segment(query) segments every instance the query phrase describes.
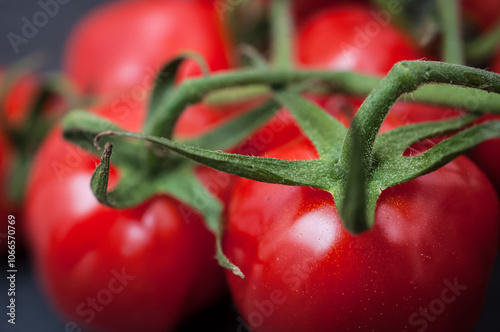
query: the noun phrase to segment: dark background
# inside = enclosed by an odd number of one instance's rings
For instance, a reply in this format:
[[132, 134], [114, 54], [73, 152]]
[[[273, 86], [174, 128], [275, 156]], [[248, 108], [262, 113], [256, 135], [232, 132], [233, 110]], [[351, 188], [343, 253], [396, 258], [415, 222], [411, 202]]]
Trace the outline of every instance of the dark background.
[[[105, 1], [101, 0], [73, 0], [64, 5], [60, 5], [59, 11], [54, 17], [50, 18], [45, 26], [40, 28], [36, 35], [25, 44], [19, 44], [19, 53], [15, 52], [7, 36], [11, 32], [22, 36], [21, 30], [23, 23], [22, 18], [25, 16], [31, 20], [33, 14], [41, 9], [36, 0], [0, 0], [0, 66], [8, 65], [36, 51], [43, 51], [46, 58], [44, 70], [57, 70], [61, 61], [61, 51], [71, 28], [81, 15], [85, 14], [88, 10]], [[16, 283], [16, 326], [7, 323], [6, 309], [7, 301], [6, 264], [0, 264], [3, 268], [0, 286], [0, 308], [5, 308], [0, 310], [0, 331], [13, 331], [26, 332], [30, 331], [47, 332], [65, 331], [65, 322], [54, 313], [37, 287], [36, 282], [27, 258], [18, 256], [18, 271]], [[211, 309], [193, 318], [182, 327], [179, 332], [206, 330], [211, 331], [227, 331], [236, 332], [238, 327], [237, 314], [227, 296]], [[481, 317], [474, 332], [487, 332], [500, 331], [500, 259], [497, 258], [485, 304]]]

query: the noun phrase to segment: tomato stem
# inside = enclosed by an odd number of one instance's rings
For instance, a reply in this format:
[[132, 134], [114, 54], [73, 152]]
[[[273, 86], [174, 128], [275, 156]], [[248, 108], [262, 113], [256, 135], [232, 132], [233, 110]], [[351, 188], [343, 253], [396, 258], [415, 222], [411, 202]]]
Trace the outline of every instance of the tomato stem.
[[247, 102], [255, 99], [261, 97], [259, 98], [265, 97], [270, 95], [270, 88], [266, 85], [250, 85], [243, 87], [237, 86], [214, 91], [208, 94], [204, 97], [203, 102], [208, 105], [215, 107], [223, 107], [229, 105], [233, 105], [237, 103]]
[[461, 35], [460, 12], [457, 0], [437, 0], [437, 9], [443, 34], [442, 55], [444, 61], [449, 63], [460, 64], [464, 64], [464, 49], [463, 40]]
[[267, 60], [259, 52], [256, 48], [251, 45], [247, 44], [242, 44], [239, 48], [241, 55], [245, 57], [248, 61], [250, 65], [251, 66], [257, 69], [265, 70], [268, 66]]
[[291, 69], [293, 65], [292, 53], [294, 55], [292, 42], [293, 38], [293, 25], [291, 11], [291, 0], [273, 0], [271, 6], [270, 15], [271, 31], [272, 53], [272, 62], [277, 69]]
[[[317, 80], [329, 86], [332, 90], [357, 95], [367, 95], [381, 82], [379, 78], [347, 72], [309, 71], [268, 70], [264, 71], [252, 69], [246, 69], [227, 73], [216, 74], [203, 78], [187, 80], [168, 96], [164, 92], [160, 111], [149, 114], [145, 133], [161, 137], [171, 138], [173, 133], [173, 126], [165, 123], [173, 124], [187, 106], [201, 101], [205, 95], [213, 91], [239, 86], [257, 85], [284, 85], [294, 83], [299, 83], [309, 80]], [[409, 90], [411, 99], [418, 102], [435, 102], [442, 105], [460, 108], [471, 108], [475, 111], [479, 112], [500, 113], [500, 96], [481, 91], [467, 89], [469, 88], [482, 89], [482, 85], [469, 86], [462, 88], [454, 86], [440, 86], [427, 87]], [[466, 68], [466, 72], [473, 71], [474, 75], [479, 77], [484, 74], [484, 79], [480, 79], [484, 84], [489, 85], [487, 78], [494, 74], [482, 70], [465, 67], [457, 67], [451, 71], [456, 73], [461, 68]], [[434, 66], [443, 67], [437, 62], [417, 62], [412, 62], [412, 67], [416, 67], [419, 63], [425, 68]], [[397, 89], [399, 84], [395, 79], [392, 83], [392, 88]], [[447, 68], [442, 74], [444, 79], [450, 75]], [[470, 105], [473, 98], [474, 104]], [[453, 81], [459, 84], [459, 80]], [[401, 63], [395, 66], [402, 66]]]
[[91, 187], [94, 194], [98, 201], [103, 204], [109, 206], [114, 206], [108, 202], [108, 184], [110, 164], [110, 160], [113, 148], [112, 143], [108, 142], [105, 145], [100, 161], [91, 179]]
[[470, 60], [476, 62], [480, 62], [487, 59], [499, 49], [500, 39], [500, 19], [495, 27], [485, 33], [476, 39], [466, 43], [465, 47], [466, 57]]
[[[175, 89], [172, 84], [162, 84], [153, 94], [152, 105], [157, 105], [150, 120], [154, 128], [170, 134], [177, 118], [189, 103], [198, 101], [208, 92], [236, 85], [269, 84], [273, 91], [275, 100], [288, 108], [313, 144], [320, 156], [320, 160], [284, 160], [233, 154], [205, 149], [203, 145], [212, 149], [220, 142], [216, 136], [207, 146], [201, 139], [195, 146], [171, 140], [167, 135], [138, 134], [113, 129], [110, 124], [100, 125], [112, 131], [101, 133], [98, 138], [109, 135], [115, 144], [120, 143], [114, 137], [118, 136], [142, 140], [151, 143], [154, 150], [172, 150], [195, 161], [225, 172], [259, 181], [298, 186], [309, 186], [328, 191], [333, 194], [339, 212], [348, 230], [358, 233], [370, 228], [373, 224], [376, 202], [382, 190], [426, 174], [443, 165], [458, 155], [487, 139], [500, 136], [500, 122], [494, 121], [472, 127], [446, 139], [421, 155], [409, 158], [401, 155], [402, 151], [416, 142], [440, 134], [447, 135], [462, 129], [475, 118], [470, 116], [453, 120], [411, 126], [379, 135], [378, 144], [374, 144], [381, 125], [392, 106], [402, 94], [411, 93], [424, 84], [453, 84], [500, 94], [500, 75], [475, 68], [439, 62], [404, 61], [396, 64], [390, 72], [370, 94], [360, 108], [348, 130], [313, 103], [307, 101], [291, 88], [282, 88], [293, 83], [303, 83], [315, 78], [323, 78], [331, 84], [354, 84], [348, 79], [364, 77], [344, 73], [279, 71], [243, 71], [187, 81]], [[86, 113], [81, 112], [65, 118], [65, 135], [75, 141], [96, 131], [98, 120]], [[177, 185], [183, 171], [171, 163], [162, 162], [158, 166], [159, 171], [157, 185], [149, 184], [141, 190], [151, 195], [161, 187], [162, 191], [171, 193], [174, 178]], [[120, 186], [118, 193], [113, 192], [113, 199], [125, 206], [137, 201], [128, 199], [124, 193], [144, 184], [140, 181]], [[134, 164], [136, 152], [122, 147], [124, 158], [129, 166], [121, 169], [133, 170], [141, 167]], [[185, 188], [177, 188], [173, 195], [180, 195], [184, 201], [191, 199]], [[213, 216], [218, 209], [214, 206], [204, 216]], [[268, 110], [262, 109], [262, 119], [266, 118]], [[162, 174], [170, 174], [169, 180], [164, 179]], [[234, 128], [228, 127], [226, 132], [234, 132]], [[436, 90], [440, 90], [441, 86], [432, 86]], [[149, 172], [149, 182], [154, 177]], [[184, 185], [190, 176], [185, 176]]]
[[384, 120], [393, 105], [401, 95], [415, 91], [423, 84], [448, 84], [452, 82], [463, 87], [481, 89], [488, 92], [500, 93], [500, 74], [493, 73], [475, 68], [438, 62], [403, 61], [396, 64], [387, 75], [365, 100], [354, 118], [344, 143], [341, 162], [344, 167], [348, 167], [349, 154], [355, 130], [360, 134], [363, 145], [363, 154], [368, 167], [371, 163], [371, 153], [375, 139]]

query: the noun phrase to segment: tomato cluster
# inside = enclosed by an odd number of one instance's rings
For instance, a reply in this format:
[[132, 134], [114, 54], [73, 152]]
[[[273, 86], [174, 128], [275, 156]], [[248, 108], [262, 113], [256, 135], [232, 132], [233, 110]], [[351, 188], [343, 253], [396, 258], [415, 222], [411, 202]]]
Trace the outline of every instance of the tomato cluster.
[[[203, 222], [204, 214], [169, 194], [156, 194], [139, 204], [119, 210], [99, 203], [89, 185], [99, 157], [64, 139], [62, 126], [56, 125], [40, 145], [31, 169], [23, 203], [29, 247], [39, 279], [53, 306], [75, 326], [106, 331], [174, 331], [185, 318], [209, 306], [228, 289], [242, 318], [239, 330], [268, 331], [472, 331], [480, 311], [499, 240], [500, 139], [491, 139], [431, 173], [384, 190], [378, 200], [373, 229], [360, 235], [351, 234], [344, 226], [331, 193], [318, 189], [257, 182], [199, 166], [193, 174], [224, 207], [224, 236], [222, 246], [230, 261], [241, 269], [244, 279], [217, 265], [214, 238]], [[93, 100], [88, 111], [129, 131], [140, 133], [148, 118], [148, 104], [164, 64], [187, 52], [195, 53], [205, 61], [185, 60], [175, 79], [176, 87], [193, 78], [237, 70], [241, 63], [230, 25], [245, 17], [245, 4], [231, 4], [231, 10], [220, 10], [227, 2], [207, 0], [112, 1], [84, 16], [71, 33], [64, 54], [63, 72], [75, 87], [82, 100]], [[298, 23], [294, 27], [292, 65], [296, 70], [332, 70], [384, 77], [398, 61], [436, 59], [440, 57], [432, 42], [424, 48], [397, 24], [389, 9], [382, 9], [367, 1], [296, 1], [293, 8]], [[288, 111], [284, 108], [231, 151], [235, 153], [288, 160], [316, 160], [320, 155]], [[184, 110], [176, 125], [173, 136], [178, 139], [198, 137], [260, 105], [260, 98], [224, 106], [201, 99]], [[463, 114], [463, 110], [399, 101], [385, 120], [381, 132], [410, 124], [453, 118]], [[304, 95], [348, 128], [362, 102], [361, 97], [314, 90]], [[496, 1], [463, 1], [464, 18], [477, 26], [477, 32], [491, 29], [498, 20]], [[16, 111], [28, 108], [25, 101], [34, 99], [33, 81], [20, 81], [21, 86], [14, 86], [1, 105], [10, 123], [22, 123]], [[0, 214], [8, 214], [16, 206], [5, 197], [8, 170], [14, 152], [5, 131], [0, 133]], [[124, 171], [112, 163], [108, 189], [117, 188]], [[418, 154], [436, 141], [430, 140], [406, 150], [407, 155]], [[500, 52], [491, 62], [492, 70], [500, 73]], [[476, 122], [495, 120], [498, 116], [482, 116]], [[390, 7], [399, 14], [404, 8]], [[268, 1], [262, 1], [267, 12]]]

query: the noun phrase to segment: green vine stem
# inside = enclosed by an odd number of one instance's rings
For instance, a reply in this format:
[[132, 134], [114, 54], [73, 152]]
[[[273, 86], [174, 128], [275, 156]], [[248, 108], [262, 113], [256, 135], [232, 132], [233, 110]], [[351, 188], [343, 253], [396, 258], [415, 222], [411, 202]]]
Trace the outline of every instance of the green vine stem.
[[398, 25], [407, 31], [411, 33], [415, 33], [415, 30], [411, 23], [406, 16], [405, 9], [412, 0], [400, 0], [396, 2], [392, 0], [371, 0], [377, 7], [381, 8], [390, 12], [391, 16]]
[[[385, 189], [426, 174], [444, 165], [459, 155], [488, 139], [500, 136], [500, 121], [491, 121], [465, 130], [439, 143], [421, 155], [410, 157], [401, 156], [402, 152], [414, 143], [428, 138], [452, 134], [470, 123], [475, 117], [468, 116], [452, 120], [401, 127], [380, 135], [380, 140], [388, 144], [377, 146], [372, 155], [380, 162], [372, 169], [367, 172], [362, 161], [361, 144], [354, 144], [348, 169], [342, 169], [338, 164], [339, 157], [336, 152], [343, 142], [329, 140], [330, 131], [310, 130], [314, 128], [302, 120], [304, 116], [298, 116], [297, 120], [303, 128], [310, 128], [307, 133], [320, 155], [320, 160], [297, 160], [287, 161], [279, 159], [241, 155], [215, 151], [200, 148], [163, 138], [122, 131], [109, 131], [100, 133], [95, 140], [96, 146], [103, 137], [122, 137], [133, 138], [149, 142], [160, 147], [170, 149], [190, 159], [218, 170], [257, 181], [295, 186], [309, 186], [330, 192], [333, 196], [343, 222], [347, 229], [356, 234], [366, 231], [373, 226], [376, 203], [381, 192]], [[301, 110], [296, 108], [293, 112], [316, 113], [313, 117], [314, 124], [326, 114], [314, 104], [310, 104]], [[334, 129], [341, 124], [331, 117], [325, 122], [323, 127]], [[353, 135], [354, 141], [359, 142], [360, 136]], [[330, 152], [326, 148], [329, 141], [332, 145]]]
[[465, 52], [467, 59], [471, 61], [478, 62], [488, 59], [498, 50], [500, 50], [500, 20], [495, 27], [476, 39], [465, 44]]
[[272, 51], [272, 62], [277, 69], [289, 69], [293, 67], [292, 53], [294, 55], [292, 42], [293, 38], [293, 28], [291, 10], [291, 0], [273, 0], [271, 4], [270, 16]]
[[[257, 84], [274, 85], [283, 85], [303, 82], [309, 80], [320, 81], [328, 85], [334, 91], [363, 96], [368, 95], [380, 82], [379, 78], [347, 72], [307, 71], [289, 71], [271, 70], [265, 71], [247, 69], [226, 73], [216, 74], [203, 78], [188, 80], [179, 86], [163, 105], [163, 112], [157, 112], [151, 117], [150, 126], [146, 132], [155, 136], [171, 138], [174, 129], [163, 124], [174, 122], [185, 108], [189, 105], [201, 101], [204, 96], [213, 91], [239, 86], [245, 86]], [[500, 96], [489, 94], [481, 90], [484, 86], [478, 85], [471, 87], [479, 90], [451, 86], [432, 85], [402, 97], [409, 98], [416, 102], [435, 103], [440, 105], [467, 109], [472, 107], [474, 111], [481, 112], [500, 113]], [[414, 61], [416, 65], [427, 66], [432, 62]], [[478, 77], [492, 74], [475, 69], [479, 71]], [[442, 72], [443, 81], [449, 76], [447, 72]], [[487, 86], [491, 84], [486, 80], [481, 80]], [[468, 67], [457, 67], [455, 71], [463, 68], [472, 69]], [[405, 65], [400, 63], [396, 66]]]
[[215, 107], [222, 107], [239, 103], [252, 101], [258, 98], [262, 98], [269, 97], [271, 92], [268, 86], [264, 85], [250, 85], [243, 87], [232, 87], [215, 91], [208, 94], [202, 101], [206, 104]]
[[[156, 192], [168, 193], [204, 212], [208, 226], [216, 233], [218, 253], [221, 264], [238, 273], [238, 269], [224, 256], [220, 246], [222, 235], [221, 206], [215, 199], [205, 196], [209, 207], [198, 205], [193, 199], [193, 192], [204, 193], [203, 186], [190, 176], [191, 170], [175, 166], [188, 161], [168, 156], [176, 163], [165, 164], [160, 168], [155, 181], [148, 175], [143, 179], [138, 178], [145, 174], [136, 164], [134, 154], [123, 145], [131, 142], [117, 140], [120, 136], [142, 140], [153, 144], [153, 148], [170, 149], [192, 160], [225, 172], [259, 181], [298, 186], [309, 186], [328, 191], [333, 195], [340, 215], [347, 229], [357, 234], [373, 227], [376, 203], [380, 194], [384, 189], [408, 181], [437, 169], [455, 157], [487, 139], [500, 136], [500, 121], [492, 121], [462, 130], [474, 120], [475, 116], [467, 116], [452, 120], [401, 127], [377, 136], [381, 125], [392, 106], [402, 94], [411, 93], [424, 84], [457, 84], [463, 87], [483, 90], [487, 93], [491, 92], [500, 93], [500, 75], [469, 67], [437, 62], [404, 61], [395, 65], [390, 72], [370, 94], [361, 107], [348, 130], [335, 119], [292, 89], [272, 83], [307, 81], [309, 77], [300, 72], [280, 72], [286, 77], [264, 76], [259, 72], [251, 74], [254, 81], [245, 83], [268, 83], [272, 89], [275, 101], [289, 109], [318, 152], [320, 160], [285, 160], [234, 154], [211, 150], [222, 141], [217, 138], [210, 139], [211, 143], [192, 145], [152, 135], [127, 132], [108, 124], [105, 130], [97, 130], [98, 118], [86, 112], [75, 112], [67, 116], [63, 124], [65, 136], [78, 143], [84, 137], [94, 137], [96, 147], [103, 136], [115, 143], [118, 155], [123, 153], [121, 169], [137, 176], [126, 176], [113, 192], [107, 193], [102, 185], [108, 176], [109, 144], [103, 156], [104, 160], [96, 170], [93, 188], [103, 201], [122, 207], [142, 201], [136, 197], [131, 202], [129, 196], [137, 191], [148, 197]], [[182, 107], [185, 100], [185, 91], [197, 91], [193, 96], [200, 98], [199, 93], [210, 91], [209, 87], [199, 90], [185, 90], [187, 86], [215, 81], [220, 89], [231, 84], [214, 76], [188, 82], [172, 90], [169, 84], [159, 85], [155, 95], [166, 101], [175, 100], [174, 104], [167, 103], [162, 106]], [[420, 155], [412, 157], [403, 157], [402, 152], [414, 143], [427, 138], [452, 134], [461, 131], [444, 140]], [[165, 127], [174, 128], [176, 109], [162, 107], [151, 115], [169, 114], [170, 123], [164, 123]], [[222, 132], [234, 132], [234, 128], [226, 127]], [[346, 73], [335, 73], [336, 77], [342, 77]], [[255, 82], [255, 76], [263, 81]]]
[[238, 47], [243, 58], [247, 59], [251, 67], [262, 69], [266, 69], [268, 66], [267, 60], [262, 56], [256, 48], [251, 45], [247, 44], [243, 44]]
[[[154, 195], [160, 193], [169, 195], [198, 211], [204, 216], [204, 221], [208, 228], [214, 233], [216, 238], [217, 258], [220, 265], [233, 271], [237, 275], [244, 277], [240, 270], [226, 258], [222, 251], [221, 243], [223, 232], [223, 205], [217, 198], [210, 194], [197, 178], [193, 176], [195, 164], [191, 161], [174, 154], [163, 155], [157, 159], [159, 163], [153, 172], [138, 156], [147, 151], [142, 145], [127, 141], [110, 139], [106, 144], [100, 162], [95, 171], [91, 181], [91, 187], [99, 202], [113, 208], [124, 208], [137, 205]], [[279, 106], [271, 100], [239, 117], [229, 120], [215, 130], [184, 143], [205, 148], [231, 148], [269, 120]], [[100, 118], [90, 112], [77, 110], [70, 113], [63, 120], [64, 138], [98, 155], [99, 147], [93, 148], [94, 137], [100, 133], [108, 131], [124, 131], [105, 119]], [[113, 162], [120, 170], [121, 178], [118, 184], [112, 191], [108, 192], [107, 185], [111, 155], [113, 146], [116, 151], [113, 155]], [[171, 86], [166, 82], [155, 87], [155, 101], [150, 104], [161, 107], [162, 94], [158, 89], [165, 91], [167, 96]]]
[[362, 152], [367, 166], [371, 164], [371, 153], [375, 139], [384, 120], [391, 108], [401, 95], [415, 91], [423, 84], [453, 84], [468, 88], [480, 89], [489, 92], [500, 93], [500, 74], [490, 72], [470, 67], [439, 62], [403, 61], [396, 64], [387, 75], [365, 100], [354, 119], [349, 130], [343, 147], [341, 163], [347, 167], [353, 140], [353, 131], [358, 131], [362, 143]]
[[459, 5], [457, 0], [437, 0], [437, 8], [443, 34], [443, 43], [442, 56], [445, 62], [456, 64], [464, 64], [464, 55], [463, 48], [464, 50], [463, 40], [461, 36], [460, 15]]
[[[342, 149], [340, 163], [340, 169], [344, 170], [349, 169], [356, 154], [360, 155], [365, 178], [369, 178], [373, 168], [374, 155], [373, 155], [375, 139], [384, 120], [391, 108], [401, 95], [417, 90], [420, 85], [433, 83], [454, 84], [470, 88], [478, 88], [488, 92], [500, 93], [500, 75], [493, 73], [465, 66], [434, 62], [403, 61], [395, 65], [389, 73], [365, 100], [354, 119], [347, 133]], [[373, 216], [376, 200], [367, 202], [368, 206], [366, 218], [366, 224], [370, 226], [373, 222]], [[344, 193], [349, 190], [350, 181], [343, 181], [339, 190], [341, 197], [345, 197]], [[347, 217], [343, 215], [342, 204], [340, 204], [339, 211], [342, 218]], [[379, 197], [373, 192], [370, 197]], [[384, 188], [371, 188], [375, 191]], [[365, 188], [369, 186], [364, 183]]]
[[[374, 182], [368, 183], [357, 182], [362, 188], [356, 192], [366, 192], [366, 212], [361, 221], [358, 213], [354, 221], [344, 214], [344, 198], [360, 196], [356, 194], [346, 194], [353, 191], [351, 177], [349, 171], [355, 163], [361, 164], [363, 178], [370, 182], [374, 171], [374, 143], [382, 123], [391, 108], [401, 95], [415, 91], [423, 84], [455, 84], [463, 87], [479, 89], [489, 92], [500, 93], [500, 75], [471, 67], [438, 62], [404, 61], [397, 64], [364, 101], [353, 121], [343, 141], [338, 168], [341, 173], [334, 176], [337, 180], [328, 181], [327, 173], [332, 170], [331, 166], [319, 162], [313, 165], [303, 162], [292, 163], [278, 162], [270, 162], [250, 157], [221, 154], [211, 154], [208, 163], [203, 150], [192, 148], [148, 137], [149, 142], [161, 143], [195, 160], [224, 171], [261, 181], [295, 185], [311, 185], [321, 189], [331, 188], [336, 198], [336, 203], [343, 220], [347, 220], [348, 228], [356, 232], [369, 228], [373, 222], [374, 210], [377, 198], [383, 188], [379, 184], [383, 182], [385, 186], [397, 184], [396, 176], [389, 177], [391, 181], [386, 179], [378, 184]], [[412, 169], [412, 176], [422, 175], [426, 168], [424, 164]], [[292, 75], [301, 76], [301, 73], [284, 72], [285, 76]], [[292, 111], [297, 102], [285, 105]], [[447, 160], [448, 156], [447, 152], [437, 159]], [[326, 138], [318, 139], [311, 138], [313, 142], [326, 140]], [[404, 175], [405, 182], [413, 177]], [[432, 150], [427, 156], [433, 156], [436, 150]], [[275, 77], [271, 75], [271, 84], [275, 82]], [[310, 130], [310, 134], [319, 135], [321, 134]], [[302, 126], [307, 121], [298, 121]], [[312, 178], [311, 173], [320, 176]], [[140, 134], [132, 137], [141, 138]], [[393, 161], [394, 166], [400, 161]], [[359, 209], [359, 201], [356, 208]]]

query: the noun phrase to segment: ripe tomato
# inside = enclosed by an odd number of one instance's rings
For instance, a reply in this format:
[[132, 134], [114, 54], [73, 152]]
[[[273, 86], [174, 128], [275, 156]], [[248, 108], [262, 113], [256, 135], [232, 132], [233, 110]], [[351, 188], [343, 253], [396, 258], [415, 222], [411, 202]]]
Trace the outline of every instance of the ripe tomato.
[[[224, 247], [228, 255], [242, 270], [247, 278], [243, 279], [227, 274], [232, 295], [242, 316], [239, 331], [249, 331], [243, 320], [256, 332], [267, 331], [398, 331], [422, 330], [431, 331], [471, 331], [480, 310], [497, 247], [498, 221], [499, 214], [498, 201], [490, 183], [474, 164], [464, 157], [459, 157], [437, 171], [403, 184], [385, 190], [379, 200], [373, 229], [359, 236], [350, 235], [341, 224], [332, 196], [326, 192], [305, 187], [293, 187], [261, 183], [241, 178], [236, 185], [229, 207]], [[308, 140], [300, 139], [265, 153], [270, 157], [292, 160], [316, 159], [318, 155]]]
[[[214, 259], [214, 238], [203, 225], [200, 216], [178, 201], [168, 196], [156, 196], [134, 208], [117, 210], [106, 207], [97, 202], [89, 188], [90, 178], [99, 159], [62, 139], [60, 128], [55, 128], [41, 147], [34, 163], [28, 189], [27, 202], [28, 228], [37, 269], [44, 288], [56, 308], [64, 315], [80, 325], [108, 331], [161, 331], [172, 330], [184, 315], [206, 305], [220, 294], [223, 283], [223, 273]], [[96, 108], [94, 112], [117, 123], [128, 130], [138, 131], [144, 119], [144, 104], [123, 113], [124, 109], [109, 107], [107, 102], [104, 107]], [[214, 172], [200, 171], [199, 176], [206, 185], [214, 185]], [[220, 197], [228, 197], [224, 190], [230, 187], [231, 181], [218, 182]], [[114, 186], [120, 176], [120, 170], [115, 168], [111, 170], [110, 187]]]
[[391, 15], [386, 11], [375, 11], [366, 6], [356, 5], [338, 5], [330, 8], [310, 17], [299, 29], [296, 40], [299, 66], [309, 68], [354, 71], [361, 73], [377, 75], [385, 75], [397, 61], [420, 59], [424, 56], [406, 36], [391, 25]]
[[[140, 96], [150, 91], [156, 75], [161, 67], [169, 60], [185, 51], [195, 52], [204, 58], [211, 70], [228, 69], [233, 63], [229, 38], [222, 20], [216, 14], [213, 3], [201, 0], [186, 1], [178, 0], [161, 1], [153, 0], [129, 1], [114, 2], [98, 8], [81, 21], [70, 36], [64, 59], [64, 71], [84, 93], [95, 94], [110, 93], [133, 89], [132, 92]], [[198, 65], [191, 61], [184, 66], [181, 77], [193, 76], [201, 73]]]

